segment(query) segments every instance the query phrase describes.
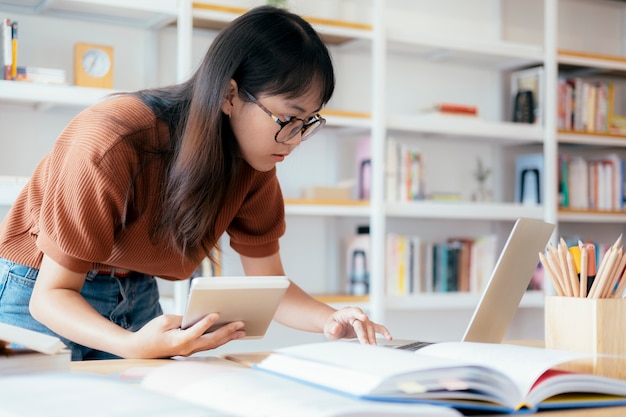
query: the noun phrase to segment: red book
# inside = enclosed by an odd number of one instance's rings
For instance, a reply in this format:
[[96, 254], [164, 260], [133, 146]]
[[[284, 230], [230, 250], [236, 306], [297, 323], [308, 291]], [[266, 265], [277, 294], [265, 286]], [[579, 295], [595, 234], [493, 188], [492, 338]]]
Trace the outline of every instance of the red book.
[[444, 113], [458, 114], [473, 115], [478, 115], [478, 106], [460, 104], [448, 103], [439, 103], [435, 105], [435, 110]]

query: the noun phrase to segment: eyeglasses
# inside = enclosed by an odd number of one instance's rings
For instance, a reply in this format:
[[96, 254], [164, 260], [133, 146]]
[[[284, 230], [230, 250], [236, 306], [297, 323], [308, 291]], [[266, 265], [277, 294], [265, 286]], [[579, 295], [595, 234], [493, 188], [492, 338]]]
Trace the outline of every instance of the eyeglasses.
[[276, 122], [280, 127], [275, 136], [275, 141], [279, 143], [287, 142], [299, 133], [301, 134], [301, 141], [307, 140], [322, 128], [326, 124], [326, 120], [318, 114], [305, 120], [297, 117], [289, 117], [286, 121], [282, 121], [258, 101], [255, 97], [245, 90], [243, 90], [250, 100], [258, 106]]

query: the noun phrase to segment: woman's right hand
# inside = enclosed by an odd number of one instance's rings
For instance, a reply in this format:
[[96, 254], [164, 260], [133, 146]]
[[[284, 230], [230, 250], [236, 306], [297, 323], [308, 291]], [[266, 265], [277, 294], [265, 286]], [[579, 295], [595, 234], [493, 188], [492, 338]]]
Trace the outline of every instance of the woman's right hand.
[[232, 340], [238, 339], [245, 336], [244, 323], [240, 321], [229, 323], [210, 333], [205, 333], [219, 318], [219, 313], [211, 313], [187, 329], [181, 330], [182, 316], [176, 315], [163, 315], [156, 317], [139, 330], [129, 336], [130, 346], [125, 350], [129, 354], [125, 358], [163, 358], [175, 356], [188, 356], [198, 352], [217, 348]]

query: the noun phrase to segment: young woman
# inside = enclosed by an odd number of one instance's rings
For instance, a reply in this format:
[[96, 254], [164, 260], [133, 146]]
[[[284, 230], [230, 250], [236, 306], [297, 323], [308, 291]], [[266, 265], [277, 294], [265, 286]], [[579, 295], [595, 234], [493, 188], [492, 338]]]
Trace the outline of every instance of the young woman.
[[[247, 275], [284, 275], [277, 241], [285, 231], [284, 203], [274, 167], [326, 123], [318, 113], [334, 91], [334, 74], [328, 51], [311, 26], [298, 16], [281, 9], [263, 6], [242, 15], [217, 36], [196, 72], [186, 83], [114, 96], [83, 111], [64, 129], [51, 152], [42, 160], [0, 227], [0, 321], [60, 336], [72, 350], [72, 360], [115, 358], [156, 358], [190, 354], [217, 347], [244, 336], [243, 322], [235, 322], [210, 333], [204, 333], [219, 317], [213, 313], [186, 330], [180, 330], [181, 316], [162, 314], [155, 276], [173, 280], [187, 279], [217, 244], [220, 236], [226, 231]], [[371, 322], [360, 308], [334, 309], [311, 298], [292, 282], [275, 316], [279, 323], [305, 331], [322, 332], [330, 339], [357, 337], [363, 343], [375, 344], [376, 333], [392, 338], [384, 326]]]

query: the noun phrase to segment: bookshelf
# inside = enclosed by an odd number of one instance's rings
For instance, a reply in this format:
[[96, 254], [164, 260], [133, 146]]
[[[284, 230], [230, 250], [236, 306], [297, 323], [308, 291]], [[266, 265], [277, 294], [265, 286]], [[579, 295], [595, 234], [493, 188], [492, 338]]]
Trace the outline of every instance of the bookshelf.
[[[514, 202], [512, 194], [507, 192], [514, 183], [509, 173], [510, 165], [504, 158], [524, 147], [543, 147], [546, 132], [542, 126], [511, 123], [502, 110], [504, 98], [497, 93], [505, 72], [513, 69], [542, 63], [544, 59], [543, 41], [508, 40], [493, 26], [485, 30], [469, 25], [459, 30], [453, 29], [454, 19], [477, 18], [480, 22], [482, 13], [497, 21], [496, 25], [507, 25], [490, 7], [505, 7], [505, 2], [481, 3], [476, 11], [464, 10], [446, 15], [423, 1], [410, 6], [407, 2], [388, 2], [386, 34], [386, 78], [376, 81], [387, 84], [404, 83], [403, 88], [423, 97], [410, 97], [398, 103], [388, 94], [399, 93], [392, 87], [388, 89], [385, 112], [385, 134], [377, 140], [385, 143], [388, 137], [417, 146], [423, 153], [427, 191], [461, 193], [460, 201], [451, 202], [430, 200], [403, 202], [385, 202], [379, 214], [385, 219], [381, 223], [386, 232], [420, 235], [424, 240], [439, 241], [451, 236], [479, 236], [483, 233], [497, 233], [503, 245], [503, 236], [517, 217], [544, 218], [544, 206], [524, 206]], [[386, 296], [384, 301], [385, 317], [393, 317], [398, 313], [415, 312], [415, 318], [426, 317], [428, 313], [455, 310], [459, 320], [467, 320], [478, 300], [478, 294], [451, 293], [447, 294], [418, 294], [406, 296]], [[489, 185], [494, 194], [492, 201], [471, 202], [468, 190], [475, 185], [471, 181], [458, 178], [469, 177], [476, 156], [483, 156], [495, 175]], [[479, 117], [452, 117], [436, 114], [423, 114], [418, 110], [438, 101], [444, 101], [479, 106]], [[541, 294], [522, 300], [523, 308], [542, 309]], [[406, 73], [400, 82], [395, 79], [403, 70], [403, 65], [418, 76], [408, 80]], [[457, 152], [451, 163], [447, 160], [450, 152]], [[411, 19], [417, 23], [409, 26]], [[465, 152], [469, 158], [460, 157]]]
[[[573, 25], [580, 25], [582, 18], [578, 16], [566, 19], [559, 15], [558, 23], [562, 29], [556, 57], [559, 74], [568, 77], [580, 77], [584, 80], [589, 79], [605, 79], [622, 83], [626, 81], [626, 51], [620, 40], [624, 27], [617, 17], [625, 13], [624, 3], [607, 1], [599, 2], [582, 2], [577, 2], [573, 7], [580, 10], [593, 11], [597, 19], [605, 25], [600, 31], [602, 41], [593, 46], [587, 41], [586, 37], [595, 35], [586, 27], [580, 31], [579, 37], [573, 35]], [[608, 243], [624, 232], [624, 222], [626, 211], [620, 210], [581, 210], [559, 207], [557, 213], [559, 232], [564, 235], [571, 236], [579, 235], [597, 242]], [[626, 136], [607, 132], [589, 132], [557, 130], [555, 134], [559, 153], [592, 159], [599, 159], [610, 153], [614, 153], [623, 159], [626, 155]], [[624, 102], [623, 91], [615, 96], [616, 102]]]
[[[514, 155], [530, 150], [545, 154], [546, 190], [557, 182], [556, 155], [564, 146], [625, 149], [626, 138], [558, 131], [550, 120], [543, 126], [511, 123], [507, 113], [506, 75], [509, 71], [542, 64], [555, 70], [547, 75], [546, 86], [555, 85], [558, 64], [620, 73], [626, 71], [622, 48], [603, 45], [600, 52], [580, 50], [571, 33], [572, 21], [582, 28], [581, 16], [624, 13], [624, 5], [614, 1], [567, 0], [576, 6], [568, 9], [566, 0], [533, 0], [525, 3], [508, 0], [479, 0], [470, 8], [461, 0], [444, 2], [386, 0], [354, 0], [307, 2], [292, 0], [293, 10], [307, 17], [329, 45], [337, 68], [338, 92], [323, 112], [329, 123], [320, 136], [305, 144], [279, 170], [285, 192], [288, 235], [282, 244], [287, 269], [304, 288], [310, 287], [320, 298], [338, 306], [355, 304], [369, 311], [376, 320], [387, 322], [398, 309], [402, 313], [454, 310], [465, 320], [478, 300], [477, 294], [422, 294], [406, 298], [384, 296], [384, 241], [386, 232], [407, 231], [434, 240], [460, 234], [476, 236], [489, 232], [505, 237], [517, 216], [555, 220], [563, 232], [574, 232], [583, 225], [595, 225], [611, 242], [626, 223], [624, 213], [575, 212], [558, 209], [556, 193], [550, 193], [542, 206], [525, 206], [514, 202], [511, 166]], [[51, 35], [57, 57], [48, 57], [51, 66], [71, 65], [71, 52], [60, 50], [62, 42], [68, 47], [75, 41], [114, 42], [119, 55], [133, 64], [131, 71], [116, 75], [116, 90], [129, 90], [173, 82], [186, 76], [219, 29], [248, 8], [261, 3], [249, 0], [203, 2], [159, 0], [56, 0], [25, 2], [0, 0], [2, 14], [44, 23], [67, 23], [69, 33]], [[50, 132], [37, 134], [37, 153], [51, 146], [57, 132], [78, 111], [114, 91], [0, 81], [0, 114], [0, 125], [15, 136], [32, 133], [23, 114], [45, 120]], [[461, 190], [466, 193], [462, 202], [421, 201], [388, 203], [385, 196], [385, 144], [388, 137], [416, 143], [425, 153], [433, 181], [427, 185], [433, 191]], [[370, 202], [331, 202], [302, 200], [296, 190], [319, 182], [328, 186], [351, 175], [355, 142], [365, 136], [371, 136], [372, 164], [372, 192]], [[343, 242], [361, 224], [370, 224], [373, 247], [371, 295], [364, 299], [342, 295], [345, 264]], [[494, 193], [493, 202], [469, 202], [467, 196], [473, 185], [471, 177], [476, 155], [483, 155], [494, 173], [489, 184]], [[464, 118], [422, 114], [420, 110], [440, 99], [478, 105], [480, 118]], [[25, 161], [6, 163], [2, 175], [27, 175], [37, 161], [24, 155]], [[542, 308], [541, 294], [531, 294], [521, 302], [524, 308], [538, 313]], [[29, 52], [39, 42], [23, 39], [24, 62], [39, 59]], [[555, 98], [546, 90], [547, 119], [556, 108]], [[3, 151], [14, 152], [16, 145], [0, 138]], [[162, 48], [177, 48], [176, 57], [163, 57]], [[297, 249], [305, 236], [312, 236], [304, 251]], [[90, 40], [78, 32], [88, 27], [93, 29]], [[600, 24], [592, 24], [587, 35], [599, 42], [592, 32]], [[142, 51], [138, 54], [130, 44], [138, 43]], [[234, 265], [237, 261], [231, 253], [225, 255]], [[303, 269], [314, 257], [316, 265]]]
[[[376, 10], [382, 10], [385, 3], [381, 1], [361, 2], [369, 12], [371, 22], [352, 24], [343, 20], [323, 18], [310, 20], [328, 41], [336, 55], [355, 55], [370, 67], [381, 65], [380, 60], [373, 64], [374, 56], [405, 54], [414, 57], [444, 48], [454, 57], [455, 62], [465, 65], [500, 69], [540, 61], [541, 47], [519, 43], [474, 41], [456, 38], [410, 37], [396, 35], [384, 36], [387, 24]], [[512, 125], [492, 116], [490, 120], [430, 120], [406, 113], [385, 115], [385, 109], [376, 106], [382, 101], [373, 93], [362, 93], [367, 97], [356, 105], [345, 98], [346, 92], [324, 112], [328, 119], [329, 137], [347, 142], [355, 135], [385, 136], [387, 129], [394, 134], [408, 135], [421, 134], [434, 135], [445, 140], [461, 137], [507, 146], [523, 143], [542, 143], [542, 130], [535, 127]], [[77, 1], [67, 2], [54, 1], [45, 3], [45, 7], [14, 8], [0, 2], [0, 8], [7, 13], [15, 12], [30, 16], [139, 28], [150, 33], [149, 41], [175, 31], [181, 39], [187, 31], [214, 31], [222, 27], [245, 9], [203, 7], [197, 2], [191, 5], [190, 22], [184, 20], [184, 4], [177, 10], [168, 2], [135, 2]], [[493, 220], [512, 221], [519, 215], [541, 217], [540, 210], [524, 208], [511, 204], [464, 204], [452, 205], [426, 202], [386, 205], [380, 187], [369, 204], [324, 204], [296, 199], [288, 200], [286, 210], [288, 221], [311, 221], [319, 218], [342, 231], [333, 237], [338, 239], [355, 225], [367, 222], [374, 226], [388, 217], [402, 220], [425, 219], [461, 221], [476, 220], [489, 222]], [[61, 111], [69, 115], [99, 100], [111, 91], [96, 90], [73, 87], [44, 86], [2, 82], [0, 86], [1, 105], [30, 107], [34, 111]], [[367, 300], [326, 296], [326, 300], [336, 305], [353, 302], [371, 311], [382, 321], [386, 307], [397, 303], [393, 300], [386, 300], [380, 286]], [[193, 47], [187, 43], [178, 52], [178, 64], [176, 78], [184, 77], [184, 72], [193, 66]], [[365, 83], [355, 79], [361, 90], [382, 91], [384, 86], [383, 76], [373, 69]], [[328, 270], [332, 280], [338, 280], [342, 269], [341, 260], [330, 260]], [[457, 308], [459, 299], [442, 297], [437, 298], [437, 305]], [[144, 87], [147, 83], [134, 81], [115, 85], [117, 89], [132, 89]], [[424, 299], [406, 301], [406, 309], [424, 304]], [[477, 301], [476, 295], [468, 295], [464, 305], [468, 307]], [[375, 261], [380, 269], [384, 259], [377, 257]], [[376, 233], [384, 233], [386, 227], [383, 223]], [[335, 242], [331, 245], [342, 251], [340, 245]], [[340, 71], [339, 76], [346, 78], [346, 71]], [[372, 147], [380, 145], [374, 140]]]

